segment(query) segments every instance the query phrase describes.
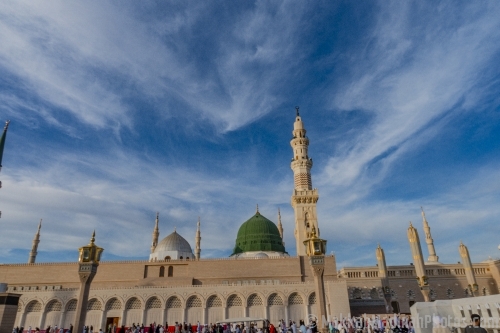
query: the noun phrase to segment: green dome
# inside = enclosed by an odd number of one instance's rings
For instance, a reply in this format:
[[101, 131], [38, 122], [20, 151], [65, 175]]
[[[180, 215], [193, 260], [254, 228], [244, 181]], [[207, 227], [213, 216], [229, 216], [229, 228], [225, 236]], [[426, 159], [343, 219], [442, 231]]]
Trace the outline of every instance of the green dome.
[[269, 251], [286, 253], [281, 236], [277, 227], [274, 223], [262, 215], [257, 211], [255, 215], [241, 225], [238, 232], [235, 247], [232, 255], [238, 254], [251, 251]]

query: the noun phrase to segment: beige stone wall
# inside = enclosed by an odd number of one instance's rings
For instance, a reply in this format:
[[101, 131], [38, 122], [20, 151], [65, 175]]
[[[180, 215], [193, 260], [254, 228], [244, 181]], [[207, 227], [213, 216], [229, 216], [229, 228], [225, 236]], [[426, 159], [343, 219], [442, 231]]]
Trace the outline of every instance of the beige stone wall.
[[[426, 273], [429, 278], [429, 284], [432, 291], [431, 299], [440, 300], [466, 297], [465, 290], [468, 284], [462, 264], [447, 264], [445, 265], [426, 265]], [[351, 306], [354, 304], [361, 306], [365, 304], [373, 303], [372, 290], [374, 289], [378, 292], [378, 299], [383, 300], [382, 281], [378, 277], [378, 267], [357, 267], [355, 268], [345, 268], [341, 270], [339, 276], [347, 282], [348, 290]], [[413, 266], [388, 266], [389, 280], [389, 285], [393, 293], [391, 302], [397, 302], [402, 313], [410, 313], [410, 302], [423, 302], [424, 300], [417, 283], [415, 272]], [[498, 285], [491, 268], [491, 264], [487, 263], [473, 264], [476, 275], [476, 279], [479, 287], [479, 294], [499, 294]]]
[[[294, 320], [306, 319], [315, 309], [316, 300], [314, 282], [284, 283], [273, 282], [264, 284], [191, 286], [110, 288], [92, 288], [90, 292], [86, 324], [99, 328], [104, 327], [107, 317], [120, 317], [120, 323], [127, 326], [136, 323], [148, 324], [153, 321], [172, 324], [176, 321], [211, 323], [228, 317], [253, 316], [268, 318], [275, 324], [279, 319]], [[68, 326], [74, 319], [74, 311], [68, 311], [78, 294], [78, 289], [70, 289], [43, 291], [26, 291], [22, 294], [16, 325], [46, 326], [51, 325]], [[330, 311], [347, 311], [348, 306], [345, 281], [330, 281], [326, 283], [328, 296], [332, 303], [327, 305]], [[53, 307], [54, 302], [60, 303], [60, 307]], [[48, 311], [52, 309], [60, 308], [60, 311]], [[329, 315], [338, 315], [333, 312]]]
[[[172, 285], [176, 286], [194, 284], [194, 285], [246, 283], [259, 283], [277, 280], [281, 282], [302, 282], [313, 281], [313, 276], [306, 260], [302, 257], [286, 257], [284, 258], [243, 259], [204, 259], [197, 261], [187, 261], [179, 260], [155, 262], [142, 261], [124, 262], [104, 262], [99, 265], [98, 271], [93, 281], [93, 285], [100, 288], [119, 287]], [[0, 265], [0, 281], [4, 281], [12, 287], [32, 287], [41, 289], [47, 287], [78, 288], [79, 284], [77, 271], [78, 263], [43, 263], [41, 264], [26, 264]], [[333, 280], [337, 277], [335, 256], [326, 256], [325, 261], [325, 280]], [[161, 266], [164, 270], [164, 276], [160, 277]], [[170, 266], [173, 274], [169, 278], [168, 273]]]

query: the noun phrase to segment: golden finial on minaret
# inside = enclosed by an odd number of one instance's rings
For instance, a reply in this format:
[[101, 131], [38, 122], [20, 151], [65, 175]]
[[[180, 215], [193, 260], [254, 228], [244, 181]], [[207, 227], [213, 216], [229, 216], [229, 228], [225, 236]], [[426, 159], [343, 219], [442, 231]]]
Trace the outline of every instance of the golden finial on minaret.
[[90, 241], [90, 245], [93, 245], [95, 241], [95, 228], [92, 234], [91, 240]]

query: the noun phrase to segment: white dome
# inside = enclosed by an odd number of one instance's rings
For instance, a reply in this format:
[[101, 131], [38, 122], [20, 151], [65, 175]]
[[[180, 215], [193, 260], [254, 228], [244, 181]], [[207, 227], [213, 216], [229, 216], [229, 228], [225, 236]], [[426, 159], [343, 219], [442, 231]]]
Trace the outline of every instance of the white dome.
[[158, 244], [154, 250], [150, 255], [150, 261], [164, 260], [194, 259], [194, 255], [191, 247], [189, 243], [180, 235], [175, 231], [169, 235], [161, 240]]
[[154, 252], [167, 251], [172, 251], [187, 252], [192, 253], [192, 249], [189, 243], [181, 236], [175, 231], [169, 235], [161, 240], [156, 247]]

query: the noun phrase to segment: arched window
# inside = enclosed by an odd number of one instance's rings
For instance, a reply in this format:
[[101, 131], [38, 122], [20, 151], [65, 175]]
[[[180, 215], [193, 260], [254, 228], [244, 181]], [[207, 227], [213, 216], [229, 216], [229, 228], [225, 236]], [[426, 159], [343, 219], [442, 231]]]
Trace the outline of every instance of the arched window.
[[162, 266], [161, 265], [159, 273], [159, 277], [164, 277], [165, 273], [165, 268], [166, 267]]
[[167, 308], [181, 308], [182, 305], [180, 299], [174, 295], [167, 300]]
[[93, 298], [95, 299], [91, 299], [88, 303], [87, 308], [88, 311], [95, 310], [102, 310], [102, 306], [101, 302], [97, 299]]
[[140, 309], [142, 308], [142, 304], [141, 304], [140, 300], [134, 297], [134, 298], [129, 299], [126, 304], [126, 308], [127, 310], [132, 309]]
[[120, 310], [122, 309], [122, 305], [120, 301], [116, 298], [111, 298], [113, 299], [109, 300], [106, 306], [106, 310]]
[[42, 307], [41, 303], [35, 300], [28, 304], [26, 308], [26, 312], [41, 312], [42, 308]]
[[170, 261], [171, 259], [171, 257], [170, 256], [166, 256], [165, 259], [165, 261]]
[[238, 295], [232, 295], [228, 298], [227, 305], [229, 307], [241, 306], [243, 305], [242, 300]]
[[297, 293], [292, 293], [289, 297], [289, 299], [288, 304], [291, 305], [299, 304], [303, 304], [303, 300], [301, 296]]
[[77, 300], [75, 299], [73, 299], [68, 302], [66, 307], [66, 311], [76, 311], [77, 304]]
[[202, 303], [200, 299], [196, 296], [192, 296], [187, 300], [186, 305], [186, 307], [189, 308], [198, 307], [202, 307]]
[[216, 295], [212, 295], [207, 301], [207, 307], [222, 307], [222, 303], [221, 299], [217, 296]]
[[308, 301], [309, 305], [316, 304], [317, 301], [315, 292], [314, 292], [309, 296]]
[[179, 259], [182, 260], [183, 258], [183, 256], [180, 256]]
[[146, 304], [146, 308], [148, 309], [157, 308], [161, 308], [162, 306], [162, 304], [159, 298], [155, 297], [151, 297], [147, 302]]
[[250, 306], [254, 306], [263, 305], [263, 304], [262, 300], [260, 296], [256, 294], [253, 294], [249, 296], [247, 300], [247, 305]]
[[283, 301], [281, 297], [278, 294], [274, 293], [275, 294], [270, 295], [268, 299], [268, 304], [269, 306], [276, 305], [283, 305]]
[[59, 301], [55, 300], [52, 300], [51, 302], [47, 304], [46, 308], [46, 312], [61, 311], [62, 307], [62, 305]]
[[173, 275], [173, 266], [169, 266], [168, 269], [168, 277], [172, 277]]

